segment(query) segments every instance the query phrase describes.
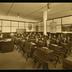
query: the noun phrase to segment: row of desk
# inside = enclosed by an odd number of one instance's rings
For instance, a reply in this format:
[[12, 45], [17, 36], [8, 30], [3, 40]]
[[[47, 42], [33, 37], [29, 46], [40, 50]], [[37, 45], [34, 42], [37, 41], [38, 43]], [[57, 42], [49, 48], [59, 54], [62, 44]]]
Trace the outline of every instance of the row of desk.
[[14, 50], [14, 45], [12, 41], [12, 39], [1, 39], [0, 42], [0, 53], [3, 53], [10, 52]]
[[[30, 45], [27, 44], [23, 47], [23, 49], [26, 49], [26, 53], [28, 53], [28, 55], [32, 57], [33, 60], [35, 61], [35, 60], [37, 60], [37, 62], [41, 63], [42, 65], [48, 65], [49, 61], [53, 62], [52, 61], [55, 61], [54, 65], [55, 64], [56, 67], [56, 63], [57, 63], [58, 57], [54, 54], [54, 50], [49, 49], [48, 47], [37, 48], [36, 44], [32, 42], [30, 42]], [[25, 40], [20, 38], [17, 38], [17, 42], [19, 40], [19, 42], [22, 42], [17, 45], [25, 43]], [[30, 46], [32, 46], [30, 47]], [[27, 48], [29, 48], [27, 49]], [[30, 53], [30, 55], [29, 54]], [[21, 45], [20, 45], [21, 46]], [[28, 47], [29, 46], [29, 47]], [[25, 47], [26, 47], [26, 48]]]
[[64, 59], [63, 64], [63, 68], [66, 69], [72, 69], [72, 53], [71, 55]]
[[[63, 53], [65, 56], [67, 52], [66, 53], [67, 50], [63, 48], [62, 47], [55, 44], [52, 44], [51, 49], [47, 47], [37, 48], [35, 43], [31, 42], [30, 41], [31, 47], [32, 45], [30, 52], [31, 50], [30, 54], [31, 53], [33, 59], [36, 60], [38, 61], [36, 62], [40, 62], [39, 63], [48, 65], [49, 61], [52, 61], [50, 62], [55, 61], [54, 65], [55, 63], [55, 67], [56, 65], [58, 60], [62, 58], [63, 56], [64, 60], [62, 61], [64, 61], [63, 65], [65, 62], [66, 61], [67, 61], [65, 57], [64, 59]], [[18, 38], [17, 39], [17, 40], [21, 40], [21, 44], [22, 44], [26, 41], [24, 39]], [[20, 44], [20, 43], [19, 42], [19, 44]], [[24, 47], [23, 46], [23, 48], [24, 48]], [[30, 48], [30, 47], [29, 46], [29, 48]], [[27, 50], [28, 50], [28, 49], [27, 48]], [[65, 50], [66, 50], [66, 51], [65, 52]], [[29, 53], [29, 52], [28, 51], [28, 53]], [[57, 52], [57, 53], [56, 54], [56, 52]], [[64, 67], [65, 69], [65, 66]], [[71, 67], [72, 67], [72, 66], [71, 65]]]

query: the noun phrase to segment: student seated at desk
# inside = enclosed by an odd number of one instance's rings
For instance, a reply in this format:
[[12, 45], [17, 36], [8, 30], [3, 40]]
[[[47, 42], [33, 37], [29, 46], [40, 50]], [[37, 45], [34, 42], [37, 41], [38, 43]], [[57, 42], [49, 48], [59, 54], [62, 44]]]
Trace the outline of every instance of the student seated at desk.
[[47, 39], [46, 37], [43, 38], [42, 36], [43, 47], [47, 47], [47, 41], [46, 43]]
[[50, 39], [48, 38], [46, 41], [47, 45], [48, 49], [50, 44]]
[[56, 44], [59, 46], [61, 46], [61, 42], [63, 42], [63, 40], [59, 34], [56, 40]]
[[27, 60], [29, 56], [30, 58], [31, 50], [31, 44], [29, 38], [27, 36], [24, 46], [24, 51], [26, 54], [26, 58]]
[[37, 44], [38, 48], [44, 47], [43, 46], [43, 42], [40, 37]]

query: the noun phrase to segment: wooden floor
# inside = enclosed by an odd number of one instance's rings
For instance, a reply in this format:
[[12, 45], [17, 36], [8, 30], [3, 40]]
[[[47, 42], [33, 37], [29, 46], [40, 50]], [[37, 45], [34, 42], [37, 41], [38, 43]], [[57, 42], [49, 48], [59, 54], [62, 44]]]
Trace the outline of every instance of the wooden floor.
[[[25, 69], [34, 69], [33, 66], [33, 62], [31, 58], [30, 57], [28, 61], [26, 61], [26, 58], [21, 55], [22, 54], [17, 51], [15, 49], [13, 52], [5, 53], [0, 53], [0, 69], [22, 69], [20, 70]], [[50, 62], [49, 67], [49, 69], [58, 69], [62, 69], [62, 64], [57, 64], [57, 67], [55, 68], [54, 67]], [[35, 69], [36, 69], [36, 68], [35, 67]]]
[[[0, 69], [24, 69], [28, 68], [28, 69], [32, 67], [31, 65], [32, 63], [30, 62], [26, 62], [26, 59], [22, 57], [22, 56], [18, 51], [14, 50], [13, 52], [5, 53], [0, 53]], [[31, 64], [30, 64], [30, 63], [31, 63]]]

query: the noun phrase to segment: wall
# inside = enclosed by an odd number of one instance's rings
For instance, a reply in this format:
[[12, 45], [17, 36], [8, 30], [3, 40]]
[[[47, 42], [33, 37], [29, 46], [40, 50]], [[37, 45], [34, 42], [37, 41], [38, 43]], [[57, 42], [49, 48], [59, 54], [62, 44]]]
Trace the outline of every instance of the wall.
[[57, 18], [59, 19], [48, 20], [47, 23], [47, 32], [55, 33], [60, 32], [61, 32], [61, 18]]
[[38, 26], [38, 32], [43, 32], [44, 31], [44, 27], [43, 22], [41, 22], [37, 24]]

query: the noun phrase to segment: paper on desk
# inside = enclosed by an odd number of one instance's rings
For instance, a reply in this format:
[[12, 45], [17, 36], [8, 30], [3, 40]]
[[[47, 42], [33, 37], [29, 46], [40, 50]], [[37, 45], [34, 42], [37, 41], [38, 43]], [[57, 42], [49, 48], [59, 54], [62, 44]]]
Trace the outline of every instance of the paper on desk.
[[32, 45], [37, 45], [35, 43], [31, 42]]
[[11, 41], [11, 39], [5, 39], [5, 41]]
[[67, 60], [72, 61], [72, 54], [66, 58]]
[[43, 47], [41, 48], [48, 49], [47, 47]]
[[41, 50], [45, 51], [46, 53], [50, 53], [54, 51], [46, 47], [42, 47]]
[[57, 46], [59, 45], [53, 44], [51, 45]]

